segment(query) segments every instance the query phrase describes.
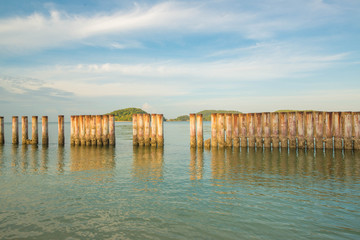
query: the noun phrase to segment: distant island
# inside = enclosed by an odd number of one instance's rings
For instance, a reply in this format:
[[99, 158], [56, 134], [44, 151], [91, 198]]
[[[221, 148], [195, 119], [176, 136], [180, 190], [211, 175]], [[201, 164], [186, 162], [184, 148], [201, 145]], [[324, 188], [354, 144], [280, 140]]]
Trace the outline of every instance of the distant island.
[[[204, 110], [196, 113], [197, 114], [203, 114], [203, 121], [210, 121], [211, 119], [211, 113], [240, 113], [242, 112], [231, 110]], [[167, 121], [189, 121], [189, 115], [182, 115], [174, 119], [170, 119]]]
[[115, 121], [132, 121], [132, 115], [135, 114], [142, 114], [147, 113], [147, 112], [139, 108], [124, 108], [126, 109], [121, 109], [113, 111], [113, 112], [107, 114], [111, 114], [115, 116]]

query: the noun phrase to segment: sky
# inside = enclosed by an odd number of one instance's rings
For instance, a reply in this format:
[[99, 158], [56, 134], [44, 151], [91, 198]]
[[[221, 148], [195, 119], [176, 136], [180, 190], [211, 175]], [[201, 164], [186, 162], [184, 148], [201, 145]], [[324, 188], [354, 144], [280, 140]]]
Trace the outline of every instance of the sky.
[[360, 111], [360, 0], [226, 0], [190, 1], [64, 0], [59, 1], [13, 0], [0, 2], [0, 116], [5, 116], [5, 121], [10, 121], [11, 116], [49, 115], [49, 120], [57, 120], [57, 115], [102, 114], [128, 107], [138, 107], [150, 113], [163, 113], [167, 119], [208, 109], [237, 110], [243, 112], [269, 112], [281, 109], [335, 111]]

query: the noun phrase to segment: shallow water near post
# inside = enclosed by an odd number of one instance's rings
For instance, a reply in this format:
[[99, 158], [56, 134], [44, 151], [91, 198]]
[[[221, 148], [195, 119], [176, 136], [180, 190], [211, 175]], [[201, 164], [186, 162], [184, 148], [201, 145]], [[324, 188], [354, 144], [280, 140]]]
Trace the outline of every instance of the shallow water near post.
[[[147, 147], [132, 147], [132, 123], [116, 123], [116, 147], [82, 147], [69, 145], [69, 123], [65, 123], [65, 147], [57, 147], [57, 123], [49, 123], [49, 146], [15, 146], [11, 145], [11, 124], [5, 124], [6, 144], [0, 148], [0, 239], [213, 239], [360, 239], [360, 151], [332, 151], [261, 149], [221, 149], [198, 151], [190, 149], [189, 122], [165, 122], [164, 127], [165, 145], [163, 149]], [[205, 139], [210, 138], [210, 123], [204, 122]]]

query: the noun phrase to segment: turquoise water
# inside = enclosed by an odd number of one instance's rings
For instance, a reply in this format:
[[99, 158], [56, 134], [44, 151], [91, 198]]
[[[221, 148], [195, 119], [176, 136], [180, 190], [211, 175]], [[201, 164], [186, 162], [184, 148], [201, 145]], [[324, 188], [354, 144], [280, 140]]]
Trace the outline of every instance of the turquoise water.
[[[55, 122], [49, 125], [50, 145], [46, 147], [22, 146], [15, 147], [10, 144], [11, 124], [6, 124], [6, 145], [0, 148], [0, 239], [215, 239], [360, 239], [360, 152], [344, 151], [322, 151], [250, 149], [232, 149], [205, 151], [190, 151], [189, 146], [189, 123], [165, 123], [165, 149], [133, 148], [131, 123], [116, 123], [116, 135], [117, 143], [116, 148], [70, 147], [68, 137], [66, 146], [62, 148], [57, 147], [57, 126]], [[204, 130], [207, 139], [210, 133], [209, 123], [205, 123]], [[70, 130], [67, 123], [66, 134]]]

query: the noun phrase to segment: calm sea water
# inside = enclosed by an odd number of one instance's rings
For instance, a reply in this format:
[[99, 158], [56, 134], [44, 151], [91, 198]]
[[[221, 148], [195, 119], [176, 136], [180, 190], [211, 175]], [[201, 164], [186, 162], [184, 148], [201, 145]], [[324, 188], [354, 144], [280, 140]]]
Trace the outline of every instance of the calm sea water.
[[[173, 123], [165, 123], [165, 149], [132, 148], [132, 131], [130, 123], [116, 123], [116, 148], [70, 147], [68, 136], [66, 146], [62, 148], [57, 147], [57, 123], [49, 123], [50, 143], [49, 147], [21, 146], [11, 146], [11, 124], [6, 124], [6, 145], [0, 147], [0, 239], [230, 239], [360, 239], [360, 152], [344, 151], [309, 151], [254, 149], [195, 151], [189, 149], [189, 123]], [[205, 123], [204, 129], [207, 139], [210, 134], [209, 123]], [[66, 124], [66, 133], [69, 134], [69, 124]]]

